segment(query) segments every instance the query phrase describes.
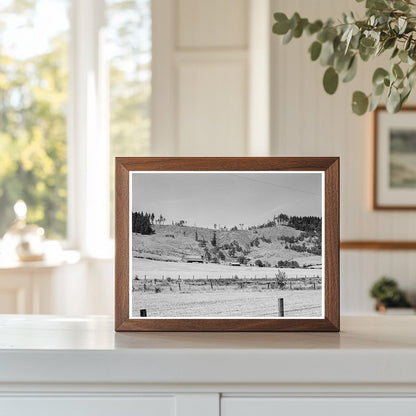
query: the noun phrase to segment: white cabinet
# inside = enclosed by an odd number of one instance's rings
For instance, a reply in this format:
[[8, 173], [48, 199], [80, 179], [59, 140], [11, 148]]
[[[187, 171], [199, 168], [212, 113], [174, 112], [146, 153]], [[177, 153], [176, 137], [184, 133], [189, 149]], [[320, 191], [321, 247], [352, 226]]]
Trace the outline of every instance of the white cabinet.
[[163, 416], [175, 416], [174, 397], [109, 397], [93, 396], [85, 397], [69, 396], [65, 397], [47, 396], [41, 397], [30, 397], [0, 398], [0, 414], [10, 416], [45, 416], [49, 415], [70, 416]]
[[41, 315], [0, 316], [0, 416], [74, 416], [325, 416], [416, 416], [416, 316], [393, 316], [347, 317], [341, 319], [341, 333], [114, 333], [114, 320], [104, 317], [81, 317], [75, 318]]
[[414, 416], [416, 413], [416, 398], [304, 398], [289, 398], [255, 397], [226, 398], [221, 399], [221, 416], [279, 416], [277, 415], [300, 416], [348, 416], [355, 415], [359, 416], [363, 415], [368, 416], [389, 416], [393, 415], [408, 416]]

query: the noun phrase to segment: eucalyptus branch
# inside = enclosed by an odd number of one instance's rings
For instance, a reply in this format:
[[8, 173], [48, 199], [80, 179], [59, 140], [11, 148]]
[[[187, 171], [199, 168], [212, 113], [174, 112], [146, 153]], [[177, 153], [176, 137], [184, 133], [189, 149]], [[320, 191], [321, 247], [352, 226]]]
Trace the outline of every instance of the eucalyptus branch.
[[323, 79], [323, 87], [328, 94], [334, 94], [338, 87], [339, 81], [348, 82], [355, 77], [357, 70], [357, 61], [361, 60], [365, 62], [378, 56], [391, 51], [389, 68], [378, 67], [373, 75], [372, 84], [372, 91], [369, 95], [357, 90], [353, 93], [352, 108], [355, 113], [361, 115], [376, 108], [387, 91], [386, 99], [387, 109], [391, 112], [398, 112], [414, 87], [416, 75], [416, 19], [416, 3], [410, 0], [365, 0], [366, 18], [357, 20], [352, 13], [346, 15], [335, 25], [331, 18], [324, 23], [320, 20], [312, 22], [296, 13], [290, 19], [283, 13], [274, 13], [276, 22], [273, 26], [273, 32], [279, 35], [283, 35], [283, 44], [289, 43], [293, 38], [298, 38], [307, 33], [315, 38], [309, 49], [310, 56], [313, 61], [319, 60], [320, 64], [326, 68]]

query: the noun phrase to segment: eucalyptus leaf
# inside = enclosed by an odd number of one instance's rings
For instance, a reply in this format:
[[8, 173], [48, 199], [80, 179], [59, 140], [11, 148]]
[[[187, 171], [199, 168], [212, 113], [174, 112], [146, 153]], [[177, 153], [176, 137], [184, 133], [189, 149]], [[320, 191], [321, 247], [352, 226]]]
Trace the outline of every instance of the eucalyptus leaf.
[[334, 58], [334, 63], [333, 65], [336, 71], [341, 72], [342, 72], [346, 69], [347, 69], [350, 63], [351, 57], [350, 55], [338, 54], [336, 54]]
[[400, 79], [403, 78], [404, 74], [399, 64], [394, 64], [392, 68], [392, 73], [396, 79]]
[[318, 59], [320, 55], [322, 49], [322, 45], [320, 42], [316, 41], [314, 41], [311, 45], [309, 49], [311, 60], [314, 61]]
[[403, 34], [405, 32], [407, 25], [407, 20], [402, 16], [401, 15], [398, 19], [398, 24], [399, 34]]
[[360, 42], [361, 43], [359, 44], [365, 48], [372, 48], [375, 44], [375, 40], [369, 37], [363, 37]]
[[293, 36], [296, 38], [298, 38], [302, 36], [303, 31], [306, 26], [307, 28], [308, 23], [307, 19], [301, 19], [299, 20], [298, 20], [297, 24], [293, 30]]
[[416, 78], [416, 74], [414, 72], [410, 74], [408, 74], [409, 87], [411, 91], [413, 89]]
[[294, 31], [290, 30], [283, 36], [282, 42], [284, 45], [289, 43], [292, 40], [293, 36], [293, 32]]
[[359, 49], [359, 54], [361, 58], [364, 62], [367, 62], [370, 58], [370, 57], [374, 55], [375, 51], [375, 48], [367, 48], [360, 44]]
[[413, 75], [416, 75], [416, 64], [413, 64], [411, 68], [409, 69], [407, 73], [407, 77], [409, 78]]
[[322, 48], [320, 56], [320, 62], [322, 66], [325, 66], [332, 65], [334, 60], [334, 49], [333, 42], [329, 41], [326, 41], [322, 46]]
[[383, 44], [384, 49], [388, 49], [393, 47], [396, 43], [396, 38], [392, 37], [390, 37], [385, 40]]
[[289, 30], [290, 29], [289, 20], [285, 14], [280, 12], [278, 13], [274, 13], [274, 18], [276, 22], [273, 26], [273, 33], [275, 33], [281, 35], [286, 34]]
[[403, 104], [408, 98], [410, 94], [411, 90], [412, 89], [408, 88], [404, 90], [403, 90], [401, 94], [400, 95], [400, 106], [398, 110], [401, 109], [401, 108]]
[[323, 81], [323, 85], [326, 92], [331, 95], [335, 93], [337, 89], [339, 80], [339, 76], [338, 74], [333, 67], [328, 67], [324, 74]]
[[352, 28], [350, 25], [345, 31], [342, 36], [341, 39], [341, 41], [347, 41], [348, 37], [351, 35], [352, 38]]
[[381, 100], [382, 96], [383, 95], [379, 95], [371, 94], [369, 104], [369, 109], [367, 110], [371, 111], [375, 110], [378, 106]]
[[322, 29], [323, 23], [321, 20], [317, 20], [314, 22], [309, 24], [309, 25], [306, 30], [306, 32], [310, 35], [312, 35], [318, 32]]
[[295, 12], [292, 16], [290, 20], [290, 29], [294, 30], [300, 22], [301, 18], [299, 14], [300, 13]]
[[380, 84], [373, 86], [373, 95], [380, 96], [383, 94], [385, 87], [384, 83]]
[[395, 47], [391, 56], [390, 59], [394, 59], [398, 54], [400, 50], [398, 47]]
[[366, 8], [370, 9], [381, 10], [386, 9], [388, 6], [385, 0], [366, 0]]
[[376, 86], [380, 84], [384, 84], [384, 79], [390, 74], [383, 68], [378, 68], [374, 71], [373, 75], [372, 80], [373, 85]]
[[401, 97], [399, 92], [396, 88], [392, 87], [391, 91], [387, 98], [386, 105], [387, 109], [390, 113], [394, 113], [398, 111], [400, 109]]
[[408, 61], [408, 54], [406, 50], [400, 50], [400, 51], [398, 55], [399, 59], [404, 63], [407, 63]]
[[369, 100], [367, 96], [363, 92], [359, 91], [355, 91], [353, 94], [352, 101], [352, 109], [354, 113], [358, 115], [362, 115], [365, 114], [368, 108], [369, 104]]
[[401, 11], [407, 11], [408, 9], [408, 5], [406, 4], [401, 0], [394, 0], [393, 3], [393, 7]]
[[322, 30], [318, 32], [317, 36], [317, 40], [322, 43], [326, 42], [328, 39], [328, 33], [327, 29], [322, 29]]
[[342, 80], [345, 83], [350, 82], [355, 76], [357, 72], [357, 61], [356, 56], [353, 56], [350, 60], [349, 66], [348, 67], [346, 71], [344, 72]]

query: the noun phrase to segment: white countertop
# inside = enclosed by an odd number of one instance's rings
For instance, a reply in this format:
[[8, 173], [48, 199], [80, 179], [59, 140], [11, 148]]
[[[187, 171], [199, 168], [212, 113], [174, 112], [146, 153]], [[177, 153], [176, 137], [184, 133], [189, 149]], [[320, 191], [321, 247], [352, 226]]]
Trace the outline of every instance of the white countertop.
[[0, 383], [88, 383], [199, 384], [278, 383], [416, 383], [416, 316], [391, 316], [345, 317], [341, 319], [341, 333], [114, 333], [112, 319], [105, 317], [66, 318], [55, 316], [42, 316], [2, 315], [0, 319]]

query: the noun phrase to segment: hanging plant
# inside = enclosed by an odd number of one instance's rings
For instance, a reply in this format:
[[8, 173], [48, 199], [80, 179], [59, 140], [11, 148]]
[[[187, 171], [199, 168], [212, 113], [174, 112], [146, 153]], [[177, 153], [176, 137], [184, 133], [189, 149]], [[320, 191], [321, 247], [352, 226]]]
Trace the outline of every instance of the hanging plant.
[[[284, 13], [274, 13], [273, 33], [283, 36], [283, 44], [287, 44], [294, 38], [299, 38], [305, 34], [313, 36], [314, 40], [309, 47], [309, 53], [312, 61], [319, 61], [322, 66], [326, 67], [323, 78], [323, 88], [329, 94], [334, 94], [338, 87], [339, 81], [349, 82], [356, 76], [358, 60], [366, 62], [375, 57], [386, 53], [390, 54], [390, 65], [386, 67], [380, 67], [375, 70], [372, 79], [372, 89], [370, 94], [359, 91], [355, 91], [352, 96], [352, 109], [355, 114], [362, 115], [369, 111], [373, 111], [378, 105], [383, 97], [386, 96], [386, 108], [391, 113], [398, 112], [414, 87], [416, 71], [416, 2], [409, 0], [366, 0], [365, 5], [366, 9], [365, 18], [361, 20], [356, 18], [352, 12], [348, 15], [344, 13], [341, 20], [337, 23], [330, 19], [325, 22], [318, 20], [312, 22], [296, 13], [289, 19]], [[356, 0], [359, 4], [364, 0]]]

